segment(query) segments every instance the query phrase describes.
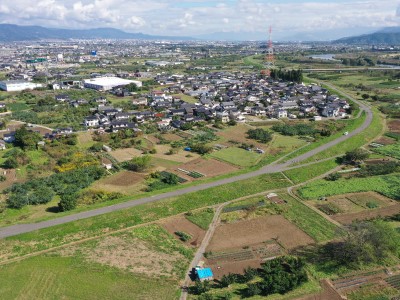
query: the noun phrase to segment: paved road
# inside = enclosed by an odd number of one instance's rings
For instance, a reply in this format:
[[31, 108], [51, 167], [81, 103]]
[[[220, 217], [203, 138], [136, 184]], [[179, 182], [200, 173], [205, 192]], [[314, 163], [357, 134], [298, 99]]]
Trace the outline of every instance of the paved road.
[[[256, 171], [212, 182], [185, 188], [178, 190], [136, 200], [132, 200], [114, 205], [92, 210], [74, 214], [50, 220], [37, 223], [25, 224], [20, 224], [2, 228], [0, 230], [0, 238], [4, 238], [45, 228], [67, 223], [108, 213], [136, 206], [147, 203], [155, 202], [160, 200], [206, 189], [251, 178], [259, 175], [280, 172], [297, 167], [290, 166], [299, 163], [352, 137], [365, 130], [371, 124], [373, 115], [371, 109], [364, 104], [354, 99], [340, 91], [341, 93], [350, 98], [360, 106], [360, 109], [366, 111], [367, 115], [365, 122], [357, 129], [330, 142], [312, 150], [284, 163], [273, 163], [262, 168]], [[333, 89], [338, 91], [334, 86], [324, 83]]]

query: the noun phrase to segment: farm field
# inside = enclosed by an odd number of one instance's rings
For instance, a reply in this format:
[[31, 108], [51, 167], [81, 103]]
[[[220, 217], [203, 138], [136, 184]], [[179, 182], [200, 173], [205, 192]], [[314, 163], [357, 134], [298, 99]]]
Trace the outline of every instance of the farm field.
[[229, 147], [224, 149], [213, 152], [210, 156], [227, 162], [240, 167], [249, 167], [255, 165], [261, 159], [263, 155], [252, 151], [248, 151], [240, 148], [233, 147]]
[[185, 244], [197, 247], [200, 245], [205, 235], [206, 231], [190, 221], [181, 215], [175, 217], [169, 218], [160, 222], [160, 225], [168, 231], [172, 235], [179, 239], [175, 232], [183, 232], [191, 236], [191, 237]]
[[[106, 231], [125, 228], [136, 225], [157, 220], [182, 213], [239, 198], [245, 196], [273, 189], [285, 188], [291, 184], [280, 174], [268, 174], [249, 179], [180, 196], [119, 211], [87, 219], [83, 219], [75, 222], [53, 227], [8, 238], [4, 240], [0, 240], [0, 261], [9, 258], [24, 255], [36, 251], [58, 246], [85, 238], [97, 236], [102, 234]], [[240, 189], [236, 188], [240, 185]]]
[[396, 120], [392, 120], [388, 122], [388, 128], [390, 132], [400, 133], [400, 120], [398, 119], [394, 119]]
[[314, 206], [326, 214], [331, 216], [331, 218], [343, 224], [351, 224], [352, 221], [357, 220], [366, 220], [375, 218], [381, 216], [381, 217], [390, 216], [399, 213], [400, 206], [397, 201], [385, 197], [375, 192], [365, 192], [363, 193], [359, 193], [339, 195], [326, 198], [326, 200], [316, 200], [310, 201]]
[[238, 170], [238, 168], [227, 163], [214, 159], [210, 158], [206, 159], [202, 158], [197, 158], [187, 163], [183, 164], [177, 166], [172, 169], [176, 174], [180, 175], [185, 174], [182, 170], [192, 172], [196, 172], [204, 176], [201, 177], [192, 177], [192, 179], [206, 177], [212, 177], [220, 175], [227, 174], [234, 172]]
[[368, 220], [377, 218], [382, 217], [387, 217], [392, 216], [398, 214], [400, 214], [400, 204], [394, 204], [394, 205], [368, 210], [364, 210], [364, 211], [345, 214], [340, 214], [332, 216], [333, 219], [341, 223], [346, 225], [351, 223], [356, 220]]
[[390, 145], [385, 145], [385, 146], [374, 149], [374, 151], [380, 154], [398, 159], [400, 159], [400, 142], [397, 142], [397, 143]]
[[296, 184], [302, 182], [309, 180], [326, 173], [335, 168], [339, 166], [339, 165], [336, 161], [336, 159], [333, 159], [329, 160], [317, 163], [307, 166], [293, 169], [283, 172], [288, 178]]
[[94, 145], [96, 143], [92, 138], [92, 133], [89, 131], [85, 131], [87, 132], [79, 132], [77, 135], [78, 143], [78, 147], [85, 149], [87, 149]]
[[299, 189], [299, 194], [306, 199], [316, 199], [320, 197], [326, 197], [346, 193], [350, 193], [374, 191], [393, 199], [399, 199], [398, 188], [400, 184], [400, 177], [397, 173], [392, 175], [376, 176], [365, 178], [358, 178], [342, 179], [335, 181], [317, 180], [307, 184]]
[[212, 221], [212, 220], [214, 216], [214, 209], [210, 207], [211, 208], [207, 208], [199, 210], [187, 212], [185, 215], [186, 220], [187, 219], [204, 230], [207, 230]]
[[119, 162], [122, 162], [127, 161], [133, 158], [133, 157], [142, 155], [142, 151], [135, 148], [123, 148], [125, 149], [120, 149], [114, 150], [108, 153], [112, 156]]
[[99, 180], [93, 183], [91, 188], [98, 190], [104, 190], [110, 192], [118, 192], [123, 194], [130, 195], [140, 192], [146, 186], [144, 182], [146, 174], [142, 173], [138, 173], [129, 171], [121, 171], [117, 173], [105, 178]]
[[270, 216], [264, 216], [256, 219], [241, 221], [229, 224], [221, 224], [216, 230], [207, 250], [212, 252], [235, 248], [240, 248], [254, 244], [257, 244], [268, 240], [275, 239], [287, 249], [292, 249], [300, 246], [309, 244], [314, 242], [313, 239], [300, 230], [294, 225], [282, 216], [276, 215], [272, 215]]
[[28, 294], [30, 299], [132, 299], [132, 294], [142, 299], [176, 299], [178, 283], [182, 277], [192, 256], [192, 250], [183, 245], [160, 227], [156, 225], [149, 225], [126, 232], [104, 237], [94, 241], [68, 247], [48, 254], [42, 255], [11, 264], [0, 266], [0, 274], [2, 281], [0, 292], [5, 299], [25, 299]]
[[200, 157], [201, 156], [195, 153], [182, 150], [179, 150], [178, 153], [171, 154], [171, 155], [165, 153], [168, 153], [171, 147], [172, 146], [166, 145], [155, 145], [154, 147], [156, 150], [156, 154], [151, 155], [157, 158], [174, 161], [174, 162], [185, 163], [193, 160]]

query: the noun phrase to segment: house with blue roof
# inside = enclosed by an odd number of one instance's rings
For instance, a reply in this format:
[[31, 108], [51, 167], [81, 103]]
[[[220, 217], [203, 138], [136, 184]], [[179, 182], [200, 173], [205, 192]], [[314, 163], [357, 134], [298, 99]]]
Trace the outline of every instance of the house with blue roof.
[[195, 271], [197, 276], [200, 281], [209, 280], [213, 280], [213, 273], [211, 269], [212, 268], [202, 268], [196, 267]]

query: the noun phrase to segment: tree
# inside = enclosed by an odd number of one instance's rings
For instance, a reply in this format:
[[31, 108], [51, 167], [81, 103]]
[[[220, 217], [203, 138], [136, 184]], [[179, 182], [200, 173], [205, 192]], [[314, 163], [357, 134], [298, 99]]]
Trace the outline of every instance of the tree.
[[34, 132], [27, 130], [26, 126], [24, 126], [16, 130], [15, 135], [15, 139], [14, 143], [15, 145], [20, 147], [25, 150], [26, 149], [35, 149], [37, 144], [42, 138], [40, 134], [36, 132]]
[[253, 284], [249, 284], [245, 292], [245, 293], [247, 297], [251, 297], [262, 294], [261, 293], [261, 290], [258, 284], [254, 283]]
[[17, 159], [15, 157], [11, 157], [7, 159], [3, 164], [4, 167], [8, 169], [14, 169], [18, 167], [19, 165]]
[[357, 268], [362, 265], [374, 263], [382, 263], [389, 257], [394, 255], [397, 256], [400, 250], [400, 235], [393, 227], [381, 220], [377, 220], [372, 222], [355, 222], [348, 227], [347, 234], [341, 240], [335, 241], [325, 244], [322, 248], [318, 250], [318, 255], [324, 259], [326, 264], [332, 267], [332, 265], [343, 266], [353, 268]]
[[201, 143], [197, 144], [196, 144], [191, 147], [192, 151], [193, 151], [197, 153], [202, 155], [205, 154], [210, 153], [213, 149], [212, 147], [204, 144], [199, 144]]
[[129, 170], [137, 172], [141, 172], [144, 171], [150, 167], [151, 161], [151, 156], [147, 155], [142, 155], [144, 156], [140, 156], [132, 158], [126, 165]]
[[263, 143], [266, 143], [272, 140], [272, 134], [268, 131], [261, 128], [256, 128], [258, 129], [251, 129], [247, 131], [249, 138], [254, 139]]
[[167, 184], [171, 185], [175, 185], [179, 183], [179, 177], [175, 174], [168, 172], [164, 173], [163, 173], [161, 177], [161, 181]]
[[369, 152], [363, 149], [359, 148], [354, 150], [346, 152], [345, 157], [344, 155], [344, 160], [350, 163], [354, 163], [367, 159], [369, 156]]
[[196, 279], [195, 284], [192, 288], [193, 293], [199, 295], [208, 292], [211, 288], [210, 282], [206, 280], [204, 281], [197, 280]]
[[226, 275], [223, 275], [221, 279], [220, 278], [220, 283], [222, 287], [227, 287], [231, 284], [235, 283], [236, 282], [238, 278], [237, 274], [228, 273], [230, 274]]
[[60, 210], [63, 211], [67, 211], [75, 209], [77, 205], [77, 195], [75, 194], [65, 194], [60, 197], [61, 199], [59, 203], [58, 204]]
[[130, 92], [134, 92], [138, 91], [138, 88], [136, 84], [132, 82], [132, 83], [129, 84], [124, 87]]

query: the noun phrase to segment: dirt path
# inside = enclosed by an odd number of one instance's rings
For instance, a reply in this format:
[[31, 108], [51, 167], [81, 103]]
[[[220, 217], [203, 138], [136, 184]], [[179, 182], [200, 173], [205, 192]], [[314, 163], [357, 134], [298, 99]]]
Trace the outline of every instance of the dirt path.
[[188, 270], [187, 270], [184, 282], [180, 299], [182, 300], [186, 300], [188, 292], [186, 287], [188, 286], [191, 280], [190, 275], [191, 271], [198, 265], [200, 261], [203, 257], [203, 255], [214, 233], [219, 221], [219, 217], [221, 213], [223, 208], [228, 204], [231, 202], [227, 202], [217, 207], [212, 221], [204, 238], [201, 243], [200, 247], [198, 248], [192, 261], [189, 266]]

